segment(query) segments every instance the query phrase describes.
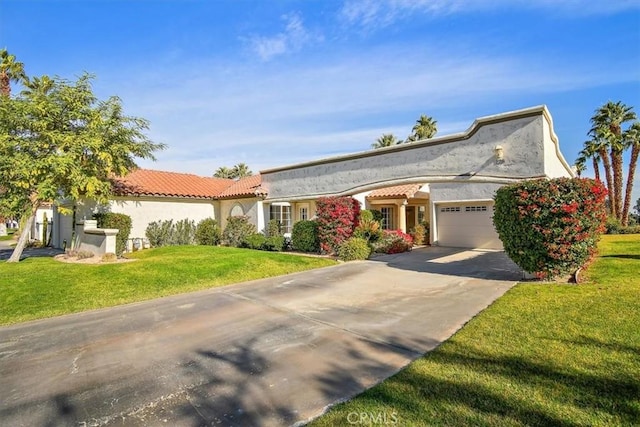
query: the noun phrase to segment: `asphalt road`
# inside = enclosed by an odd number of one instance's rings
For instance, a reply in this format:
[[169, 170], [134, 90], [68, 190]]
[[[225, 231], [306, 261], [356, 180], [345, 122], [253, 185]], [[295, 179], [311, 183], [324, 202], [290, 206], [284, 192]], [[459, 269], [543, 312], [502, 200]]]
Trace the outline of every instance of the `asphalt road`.
[[443, 248], [424, 248], [405, 254], [385, 256], [368, 261], [345, 263], [338, 266], [117, 307], [48, 319], [0, 328], [0, 425], [15, 426], [167, 426], [225, 425], [230, 426], [275, 426], [299, 424], [321, 414], [328, 406], [348, 398], [386, 378], [443, 341], [512, 286], [522, 275], [502, 252], [468, 251]]

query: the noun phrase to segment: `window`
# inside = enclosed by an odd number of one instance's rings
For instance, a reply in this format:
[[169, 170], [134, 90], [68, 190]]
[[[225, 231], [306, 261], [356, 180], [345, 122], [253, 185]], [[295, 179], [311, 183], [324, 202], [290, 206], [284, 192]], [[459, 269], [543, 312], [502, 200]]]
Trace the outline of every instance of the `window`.
[[486, 212], [487, 210], [487, 206], [466, 206], [465, 208], [465, 212]]
[[440, 208], [440, 212], [460, 212], [460, 207], [458, 206], [454, 207], [444, 207]]
[[382, 219], [381, 224], [383, 229], [387, 230], [391, 230], [395, 229], [393, 220], [394, 218], [394, 213], [393, 215], [394, 210], [393, 207], [382, 207], [380, 210], [382, 214]]
[[270, 219], [280, 221], [281, 229], [283, 233], [291, 233], [291, 207], [288, 205], [270, 205]]
[[299, 220], [307, 220], [308, 218], [308, 207], [300, 207], [299, 210]]

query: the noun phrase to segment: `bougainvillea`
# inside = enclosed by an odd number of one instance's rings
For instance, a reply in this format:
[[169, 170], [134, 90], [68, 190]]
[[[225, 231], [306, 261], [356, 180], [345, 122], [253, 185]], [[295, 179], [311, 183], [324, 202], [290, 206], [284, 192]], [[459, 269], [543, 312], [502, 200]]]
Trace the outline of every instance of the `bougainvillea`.
[[404, 233], [400, 230], [385, 230], [382, 235], [382, 236], [378, 241], [373, 243], [373, 251], [380, 253], [392, 254], [404, 252], [411, 250], [413, 246], [413, 239], [410, 234]]
[[598, 240], [605, 228], [606, 214], [605, 200], [607, 191], [600, 181], [583, 178], [559, 178], [550, 180], [540, 180], [526, 181], [502, 187], [496, 192], [495, 201], [494, 224], [508, 256], [524, 270], [540, 278], [551, 279], [558, 276], [572, 273], [588, 264], [595, 254]]
[[318, 234], [321, 250], [326, 253], [336, 253], [341, 243], [351, 237], [355, 228], [358, 224], [358, 218], [360, 211], [360, 205], [358, 201], [351, 197], [345, 196], [340, 197], [326, 197], [318, 199], [316, 203], [316, 211], [318, 226]]

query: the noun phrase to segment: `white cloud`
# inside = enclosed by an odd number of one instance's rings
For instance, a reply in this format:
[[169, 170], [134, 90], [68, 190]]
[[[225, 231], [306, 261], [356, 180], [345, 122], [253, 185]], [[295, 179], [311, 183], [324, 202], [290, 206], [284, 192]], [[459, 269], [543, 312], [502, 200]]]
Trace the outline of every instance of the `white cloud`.
[[548, 10], [555, 14], [570, 14], [574, 16], [603, 15], [608, 15], [640, 8], [640, 0], [603, 1], [583, 0], [566, 0], [562, 1], [554, 0], [346, 0], [339, 14], [340, 18], [347, 23], [364, 29], [368, 31], [384, 28], [400, 20], [415, 14], [430, 15], [434, 17], [443, 16], [458, 13], [472, 13], [504, 9]]
[[257, 54], [262, 60], [267, 61], [277, 56], [292, 52], [296, 52], [300, 50], [307, 44], [317, 41], [322, 40], [322, 36], [312, 33], [305, 28], [301, 15], [298, 13], [290, 13], [281, 17], [286, 23], [285, 27], [283, 31], [271, 36], [265, 36], [253, 35], [246, 39], [251, 50]]
[[[348, 55], [309, 56], [304, 62], [281, 64], [246, 63], [229, 60], [184, 60], [160, 67], [151, 62], [101, 78], [97, 83], [101, 93], [122, 95], [128, 114], [145, 117], [151, 121], [151, 138], [169, 144], [169, 149], [159, 154], [157, 164], [142, 163], [149, 167], [210, 175], [217, 167], [245, 161], [254, 171], [344, 153], [365, 150], [383, 133], [391, 133], [405, 139], [419, 114], [428, 114], [438, 120], [439, 136], [467, 129], [478, 115], [498, 113], [508, 108], [509, 99], [536, 99], [535, 104], [544, 102], [546, 95], [618, 82], [639, 81], [630, 57], [628, 66], [620, 63], [613, 67], [593, 67], [588, 59], [524, 56], [487, 56], [461, 46], [424, 47], [403, 43], [364, 50]], [[548, 73], [548, 65], [553, 62], [554, 72]], [[528, 103], [514, 105], [518, 108], [532, 106]]]

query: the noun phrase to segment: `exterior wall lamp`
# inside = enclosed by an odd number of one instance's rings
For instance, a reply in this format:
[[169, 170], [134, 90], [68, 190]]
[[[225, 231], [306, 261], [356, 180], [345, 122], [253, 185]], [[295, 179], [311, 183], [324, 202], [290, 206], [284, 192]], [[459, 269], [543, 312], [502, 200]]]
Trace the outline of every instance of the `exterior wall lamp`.
[[497, 145], [496, 147], [495, 145], [494, 152], [495, 160], [498, 162], [500, 162], [504, 161], [504, 150], [502, 146], [501, 145]]

